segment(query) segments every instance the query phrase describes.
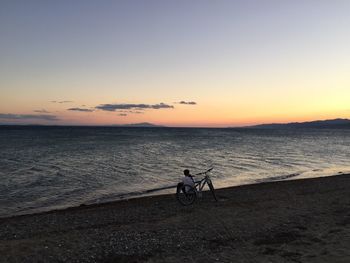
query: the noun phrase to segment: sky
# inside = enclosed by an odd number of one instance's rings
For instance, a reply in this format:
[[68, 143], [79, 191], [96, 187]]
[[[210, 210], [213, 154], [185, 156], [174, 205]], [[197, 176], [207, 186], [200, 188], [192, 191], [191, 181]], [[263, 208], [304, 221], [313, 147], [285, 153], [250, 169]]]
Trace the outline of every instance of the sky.
[[181, 126], [230, 127], [264, 123], [302, 121], [350, 117], [350, 0], [220, 0], [216, 1], [158, 0], [93, 1], [1, 0], [0, 5], [0, 123], [71, 125], [103, 125], [147, 122], [170, 126]]

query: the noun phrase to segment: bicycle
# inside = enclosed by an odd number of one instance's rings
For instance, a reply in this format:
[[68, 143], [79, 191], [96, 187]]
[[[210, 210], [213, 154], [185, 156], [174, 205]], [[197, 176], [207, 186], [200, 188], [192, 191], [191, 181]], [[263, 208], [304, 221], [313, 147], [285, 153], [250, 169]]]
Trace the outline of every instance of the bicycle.
[[202, 197], [202, 191], [205, 185], [207, 184], [216, 202], [218, 200], [215, 193], [214, 187], [209, 175], [207, 174], [214, 168], [211, 168], [207, 170], [207, 171], [196, 174], [193, 176], [201, 175], [205, 174], [204, 178], [198, 181], [194, 181], [194, 186], [193, 186], [186, 184], [181, 183], [177, 184], [176, 197], [179, 203], [185, 206], [187, 206], [192, 204], [196, 201], [197, 197]]

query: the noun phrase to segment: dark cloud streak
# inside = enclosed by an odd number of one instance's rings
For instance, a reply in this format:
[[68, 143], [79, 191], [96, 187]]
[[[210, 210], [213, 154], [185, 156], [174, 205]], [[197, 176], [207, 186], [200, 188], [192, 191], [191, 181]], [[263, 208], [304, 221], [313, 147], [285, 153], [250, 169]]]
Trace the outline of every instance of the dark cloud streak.
[[79, 108], [70, 108], [66, 110], [72, 111], [87, 112], [91, 112], [95, 111], [91, 109]]
[[94, 108], [106, 111], [129, 110], [135, 110], [154, 109], [166, 109], [173, 108], [175, 107], [164, 103], [160, 103], [158, 104], [102, 104]]
[[0, 113], [0, 119], [13, 120], [41, 120], [52, 121], [56, 121], [60, 119], [58, 117], [54, 115], [40, 114], [36, 115], [30, 114], [13, 114], [7, 113], [9, 114]]
[[73, 103], [73, 101], [66, 100], [64, 101], [49, 101], [52, 103], [61, 103], [59, 104], [68, 103]]
[[34, 110], [34, 112], [39, 113], [50, 113], [50, 112], [44, 109], [40, 109], [42, 110]]
[[184, 101], [180, 101], [179, 103], [178, 101], [178, 104], [191, 105], [196, 105], [197, 103], [193, 101], [187, 101], [189, 102]]

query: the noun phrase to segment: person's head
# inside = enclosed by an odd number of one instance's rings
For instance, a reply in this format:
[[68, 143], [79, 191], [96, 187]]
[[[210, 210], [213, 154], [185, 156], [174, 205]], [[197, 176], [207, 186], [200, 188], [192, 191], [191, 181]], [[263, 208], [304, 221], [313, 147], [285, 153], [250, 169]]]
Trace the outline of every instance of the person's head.
[[186, 169], [183, 171], [185, 176], [189, 176], [190, 175], [190, 171], [187, 169]]

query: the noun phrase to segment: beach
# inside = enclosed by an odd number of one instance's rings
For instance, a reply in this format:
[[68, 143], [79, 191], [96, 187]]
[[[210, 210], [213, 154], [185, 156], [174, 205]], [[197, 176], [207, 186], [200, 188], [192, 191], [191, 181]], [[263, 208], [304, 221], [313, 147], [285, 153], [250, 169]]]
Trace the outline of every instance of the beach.
[[273, 182], [218, 189], [216, 192], [220, 202], [215, 202], [208, 191], [193, 206], [183, 207], [176, 201], [175, 194], [144, 197], [101, 204], [87, 205], [42, 213], [4, 218], [0, 218], [0, 262], [350, 262], [350, 175], [343, 174], [329, 177]]

